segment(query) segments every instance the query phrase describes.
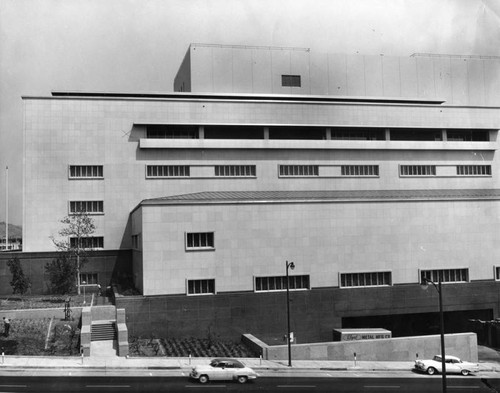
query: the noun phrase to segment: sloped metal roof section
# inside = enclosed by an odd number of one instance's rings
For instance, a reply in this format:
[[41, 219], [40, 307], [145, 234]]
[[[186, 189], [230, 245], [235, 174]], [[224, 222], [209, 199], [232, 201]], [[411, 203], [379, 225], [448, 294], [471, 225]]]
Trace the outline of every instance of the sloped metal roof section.
[[424, 201], [448, 201], [471, 200], [500, 200], [500, 189], [443, 189], [429, 190], [424, 189], [420, 190], [350, 190], [340, 191], [336, 190], [314, 191], [243, 191], [203, 192], [143, 200], [139, 206], [158, 205], [188, 205], [211, 204], [286, 203], [334, 203], [367, 202]]
[[446, 99], [442, 98], [394, 97], [372, 96], [343, 96], [321, 95], [276, 94], [228, 93], [209, 93], [175, 92], [166, 93], [156, 92], [139, 92], [135, 93], [125, 92], [97, 92], [75, 91], [52, 91], [52, 97], [104, 99], [146, 99], [169, 100], [209, 100], [232, 101], [255, 101], [286, 102], [290, 101], [301, 102], [345, 103], [361, 103], [394, 104], [431, 105], [440, 105], [446, 102]]

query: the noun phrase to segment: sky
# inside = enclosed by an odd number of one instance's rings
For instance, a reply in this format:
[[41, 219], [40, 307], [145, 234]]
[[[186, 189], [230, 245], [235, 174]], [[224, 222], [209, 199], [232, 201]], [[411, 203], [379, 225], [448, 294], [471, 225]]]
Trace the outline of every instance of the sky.
[[495, 0], [0, 0], [0, 222], [6, 219], [7, 171], [8, 166], [8, 195], [9, 223], [20, 225], [22, 221], [23, 96], [49, 96], [52, 91], [137, 92], [172, 92], [175, 75], [190, 43], [295, 47], [305, 47], [314, 52], [376, 54], [408, 56], [413, 53], [500, 56], [500, 0]]

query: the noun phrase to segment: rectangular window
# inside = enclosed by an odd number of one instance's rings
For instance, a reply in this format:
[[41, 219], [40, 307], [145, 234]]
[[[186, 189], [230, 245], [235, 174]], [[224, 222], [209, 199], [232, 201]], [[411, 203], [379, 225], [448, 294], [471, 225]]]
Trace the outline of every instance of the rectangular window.
[[440, 141], [443, 139], [442, 136], [443, 131], [440, 129], [411, 129], [398, 128], [394, 129], [390, 129], [390, 140], [397, 141]]
[[135, 234], [137, 235], [132, 235], [132, 248], [135, 249], [140, 249], [141, 247], [141, 234]]
[[379, 128], [331, 128], [331, 139], [334, 140], [386, 140], [385, 129]]
[[340, 288], [361, 287], [392, 286], [392, 272], [369, 272], [365, 273], [340, 273]]
[[84, 213], [93, 214], [103, 214], [103, 201], [70, 201], [70, 214]]
[[498, 280], [496, 281], [500, 280], [500, 267], [495, 267], [495, 280]]
[[199, 279], [195, 280], [188, 280], [187, 285], [187, 293], [190, 295], [213, 294], [215, 294], [215, 279]]
[[81, 285], [97, 285], [98, 283], [98, 274], [96, 273], [80, 273], [80, 281]]
[[216, 165], [215, 168], [215, 176], [224, 177], [256, 177], [256, 165]]
[[104, 248], [104, 238], [101, 236], [98, 236], [94, 237], [84, 237], [80, 238], [80, 247], [78, 247], [78, 238], [74, 237], [70, 237], [70, 247], [76, 249], [76, 248], [85, 249], [100, 249]]
[[186, 233], [186, 250], [215, 250], [214, 241], [214, 232], [202, 232], [200, 233]]
[[301, 87], [301, 76], [299, 75], [283, 75], [281, 76], [282, 80], [282, 87]]
[[436, 166], [434, 165], [400, 165], [400, 176], [436, 176]]
[[442, 283], [451, 282], [469, 282], [469, 273], [468, 268], [463, 268], [461, 269], [443, 269], [425, 270], [421, 270], [420, 274], [421, 276], [421, 283], [423, 280], [423, 278], [430, 280], [437, 284], [440, 280]]
[[489, 141], [490, 139], [489, 130], [467, 129], [448, 129], [446, 132], [448, 141], [464, 141], [468, 142], [473, 141]]
[[[255, 277], [255, 292], [278, 291], [282, 291], [286, 290], [286, 276], [272, 276], [268, 277]], [[310, 289], [310, 282], [309, 275], [297, 275], [295, 276], [289, 276], [289, 289], [291, 290]]]
[[491, 165], [457, 165], [456, 169], [457, 171], [457, 175], [460, 176], [491, 176], [492, 172], [491, 169]]
[[150, 139], [198, 139], [198, 125], [147, 125], [147, 138]]
[[190, 167], [183, 165], [146, 165], [146, 178], [162, 178], [183, 177], [190, 177]]
[[341, 165], [341, 175], [344, 176], [379, 176], [379, 165]]
[[319, 165], [279, 165], [279, 177], [310, 177], [319, 176]]
[[103, 179], [103, 165], [69, 165], [69, 179]]

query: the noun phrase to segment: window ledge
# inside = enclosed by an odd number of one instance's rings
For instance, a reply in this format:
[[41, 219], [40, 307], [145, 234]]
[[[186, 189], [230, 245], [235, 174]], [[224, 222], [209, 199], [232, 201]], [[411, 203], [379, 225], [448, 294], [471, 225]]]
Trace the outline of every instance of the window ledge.
[[221, 139], [151, 139], [143, 138], [139, 140], [139, 148], [144, 149], [284, 149], [313, 150], [421, 150], [453, 151], [456, 150], [495, 151], [497, 148], [497, 142], [464, 142], [442, 141], [388, 141], [344, 140], [272, 140], [268, 139], [256, 140], [241, 140], [237, 139], [233, 140]]

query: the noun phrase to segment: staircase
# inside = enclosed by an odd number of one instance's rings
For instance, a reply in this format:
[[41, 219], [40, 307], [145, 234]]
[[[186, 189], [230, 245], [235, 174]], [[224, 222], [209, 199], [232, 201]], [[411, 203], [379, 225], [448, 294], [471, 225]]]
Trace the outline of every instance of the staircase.
[[94, 321], [91, 326], [91, 341], [117, 340], [117, 334], [116, 329], [115, 322], [111, 321]]

